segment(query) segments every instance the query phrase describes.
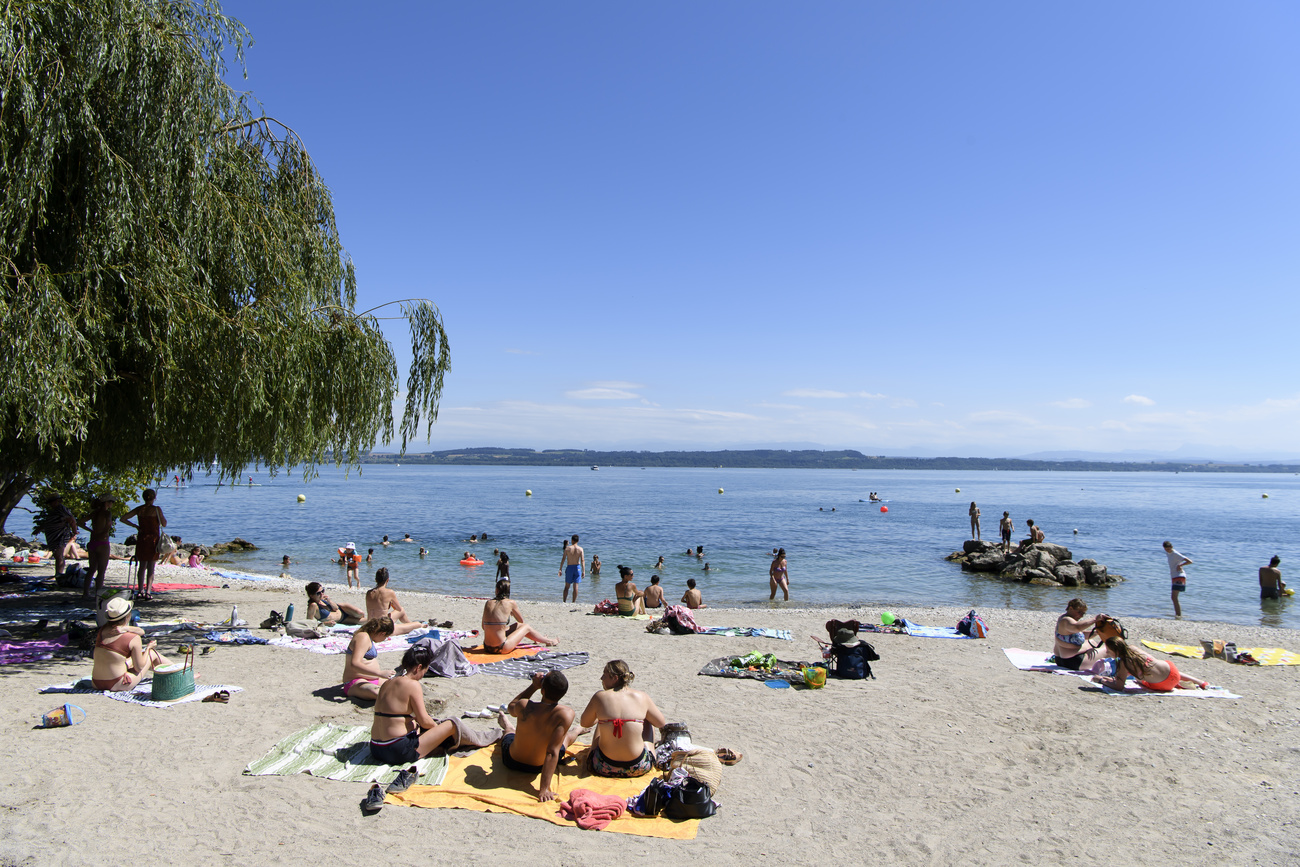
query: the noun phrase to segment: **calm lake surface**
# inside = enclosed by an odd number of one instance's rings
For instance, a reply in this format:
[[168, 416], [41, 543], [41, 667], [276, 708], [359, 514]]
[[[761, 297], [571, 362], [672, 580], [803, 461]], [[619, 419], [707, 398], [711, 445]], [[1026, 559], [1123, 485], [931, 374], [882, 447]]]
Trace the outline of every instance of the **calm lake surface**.
[[[329, 468], [307, 483], [298, 475], [254, 473], [258, 486], [215, 487], [215, 478], [196, 477], [189, 488], [160, 490], [159, 500], [173, 533], [206, 544], [243, 536], [261, 549], [234, 559], [230, 568], [276, 575], [284, 553], [293, 559], [293, 578], [342, 582], [343, 572], [330, 558], [349, 541], [377, 553], [361, 571], [367, 587], [377, 567], [388, 566], [394, 587], [457, 595], [490, 596], [495, 574], [493, 548], [508, 551], [515, 599], [560, 599], [561, 539], [578, 532], [588, 557], [600, 555], [604, 573], [584, 581], [581, 591], [585, 606], [614, 595], [618, 563], [634, 568], [638, 586], [645, 587], [661, 554], [667, 565], [659, 571], [669, 600], [679, 600], [689, 576], [698, 579], [707, 602], [768, 607], [768, 567], [773, 546], [788, 550], [793, 607], [860, 603], [1058, 610], [1075, 594], [1114, 616], [1173, 616], [1163, 539], [1194, 561], [1182, 603], [1185, 618], [1300, 628], [1300, 601], [1260, 601], [1256, 571], [1274, 554], [1281, 555], [1283, 574], [1300, 585], [1297, 531], [1300, 526], [1300, 476], [1272, 474], [1227, 474], [866, 471], [768, 469], [459, 467], [367, 465], [360, 474]], [[969, 501], [980, 503], [984, 539], [997, 539], [998, 518], [1008, 509], [1021, 539], [1027, 517], [1044, 527], [1048, 541], [1069, 547], [1076, 561], [1090, 556], [1129, 580], [1108, 590], [1037, 587], [971, 574], [941, 559], [969, 537]], [[486, 564], [468, 569], [457, 562], [470, 549]], [[684, 551], [703, 544], [710, 572]], [[465, 539], [486, 532], [490, 542], [471, 546]], [[864, 501], [878, 491], [889, 511]], [[418, 544], [397, 543], [408, 532]], [[395, 544], [381, 547], [385, 533]]]

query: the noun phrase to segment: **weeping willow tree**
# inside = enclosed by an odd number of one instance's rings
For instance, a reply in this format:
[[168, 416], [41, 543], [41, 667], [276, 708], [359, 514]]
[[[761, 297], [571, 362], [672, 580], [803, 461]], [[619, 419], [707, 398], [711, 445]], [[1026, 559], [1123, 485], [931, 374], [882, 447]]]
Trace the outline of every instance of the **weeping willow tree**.
[[[218, 464], [223, 475], [236, 477], [248, 466], [311, 468], [329, 460], [354, 464], [378, 440], [394, 439], [393, 404], [399, 384], [396, 360], [373, 311], [356, 311], [355, 271], [338, 238], [330, 193], [295, 132], [265, 114], [254, 98], [227, 85], [226, 52], [242, 67], [249, 33], [214, 2], [183, 0], [11, 0], [0, 5], [0, 264], [0, 485], [0, 525], [35, 480], [150, 471], [188, 464]], [[414, 340], [400, 431], [402, 447], [435, 418], [450, 351], [440, 315], [428, 300], [400, 302]]]

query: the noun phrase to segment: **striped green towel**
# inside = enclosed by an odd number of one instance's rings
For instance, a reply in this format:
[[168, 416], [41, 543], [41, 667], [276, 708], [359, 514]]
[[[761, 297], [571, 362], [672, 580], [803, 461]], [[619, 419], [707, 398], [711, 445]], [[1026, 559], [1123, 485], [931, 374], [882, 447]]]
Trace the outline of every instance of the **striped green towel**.
[[[264, 756], [249, 763], [244, 772], [248, 775], [291, 775], [304, 773], [332, 780], [360, 782], [378, 782], [386, 786], [403, 767], [371, 763], [369, 727], [364, 726], [342, 726], [320, 723], [286, 737]], [[446, 775], [448, 764], [446, 757], [426, 757], [415, 763], [421, 775], [416, 784], [427, 785], [440, 785]]]

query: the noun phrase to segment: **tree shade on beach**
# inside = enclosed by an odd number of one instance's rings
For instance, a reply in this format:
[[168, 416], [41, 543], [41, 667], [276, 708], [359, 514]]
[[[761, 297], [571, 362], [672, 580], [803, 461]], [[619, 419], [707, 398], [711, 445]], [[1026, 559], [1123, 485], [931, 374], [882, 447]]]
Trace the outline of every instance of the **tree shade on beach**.
[[[381, 437], [392, 440], [398, 379], [395, 357], [372, 310], [357, 312], [355, 270], [337, 235], [331, 195], [297, 135], [225, 82], [227, 51], [241, 64], [249, 33], [214, 2], [91, 1], [8, 4], [0, 24], [0, 72], [6, 82], [0, 110], [1, 345], [0, 427], [0, 525], [37, 478], [69, 478], [92, 467], [98, 473], [157, 471], [183, 464], [217, 465], [224, 477], [239, 477], [246, 466], [311, 467], [327, 460], [354, 463]], [[413, 356], [400, 428], [402, 447], [435, 418], [450, 351], [437, 307], [424, 299], [399, 302], [411, 329]]]

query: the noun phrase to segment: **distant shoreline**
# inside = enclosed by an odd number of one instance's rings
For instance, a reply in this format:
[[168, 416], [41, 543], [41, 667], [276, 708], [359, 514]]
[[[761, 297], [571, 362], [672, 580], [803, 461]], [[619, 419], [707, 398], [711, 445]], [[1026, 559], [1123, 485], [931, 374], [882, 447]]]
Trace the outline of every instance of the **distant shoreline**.
[[1005, 458], [966, 458], [954, 457], [920, 458], [865, 455], [857, 451], [775, 450], [666, 451], [660, 452], [638, 451], [541, 450], [490, 448], [470, 448], [420, 453], [373, 453], [363, 458], [361, 463], [473, 466], [550, 466], [738, 468], [760, 469], [775, 468], [882, 470], [1086, 472], [1300, 473], [1300, 464], [1208, 462], [1160, 462], [1058, 461]]

